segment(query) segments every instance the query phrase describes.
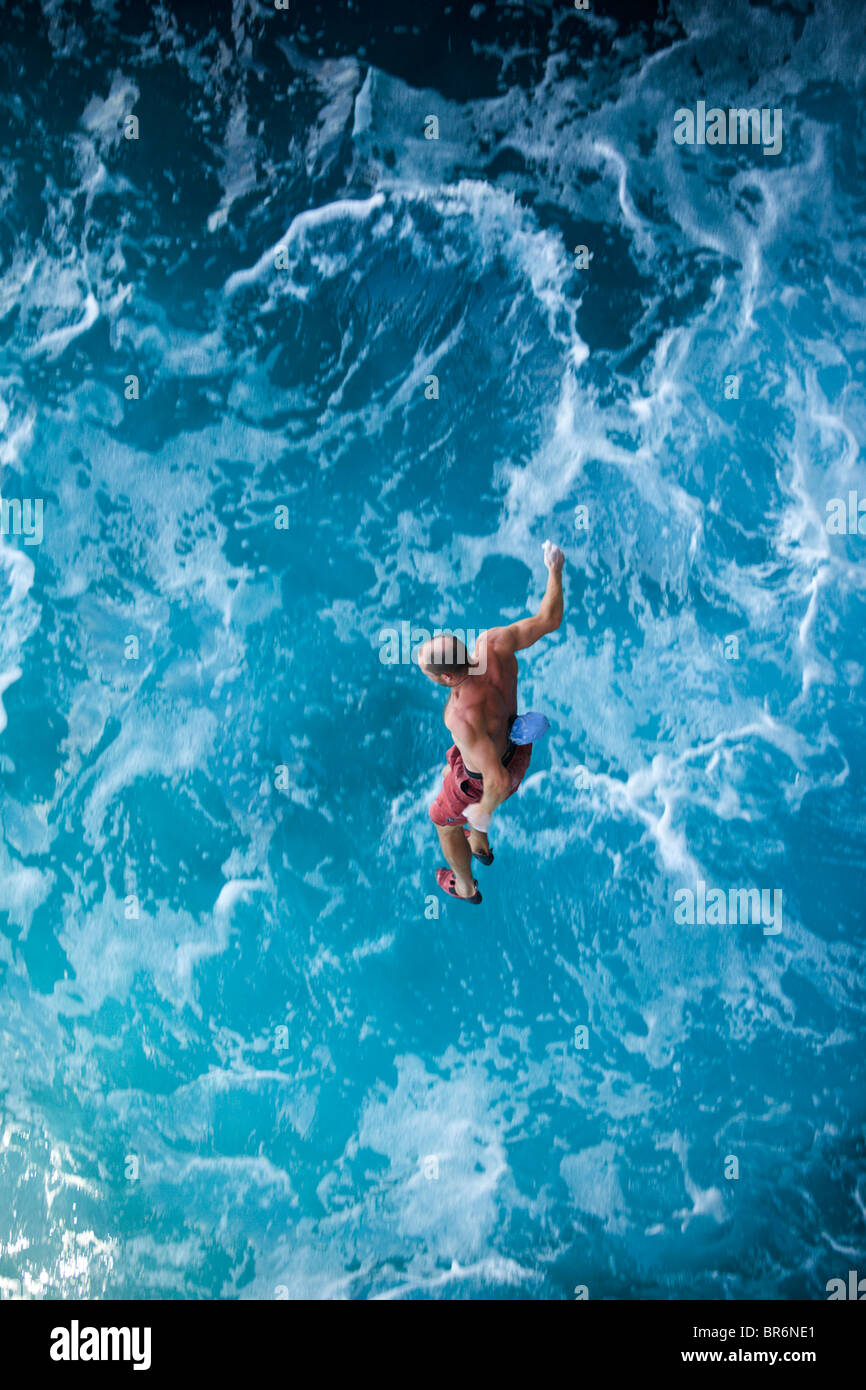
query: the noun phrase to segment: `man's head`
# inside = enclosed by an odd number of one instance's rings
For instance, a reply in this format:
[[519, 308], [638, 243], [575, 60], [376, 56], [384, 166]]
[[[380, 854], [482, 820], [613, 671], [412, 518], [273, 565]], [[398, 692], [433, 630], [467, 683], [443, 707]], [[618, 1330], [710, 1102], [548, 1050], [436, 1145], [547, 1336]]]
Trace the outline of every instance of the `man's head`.
[[454, 686], [464, 680], [472, 671], [477, 664], [469, 655], [463, 642], [453, 634], [443, 633], [430, 638], [418, 650], [418, 662], [421, 669], [433, 682], [446, 686]]

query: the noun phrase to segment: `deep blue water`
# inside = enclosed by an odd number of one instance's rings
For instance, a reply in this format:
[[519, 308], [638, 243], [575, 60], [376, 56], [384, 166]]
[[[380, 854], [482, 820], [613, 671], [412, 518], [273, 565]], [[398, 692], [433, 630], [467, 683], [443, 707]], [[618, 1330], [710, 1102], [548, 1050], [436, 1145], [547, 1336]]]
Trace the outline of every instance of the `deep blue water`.
[[[866, 1267], [864, 1145], [864, 535], [829, 532], [827, 502], [866, 496], [864, 378], [866, 359], [866, 38], [859, 4], [678, 3], [577, 13], [564, 4], [272, 8], [263, 3], [157, 9], [111, 0], [0, 6], [0, 465], [3, 498], [43, 503], [41, 539], [10, 521], [0, 541], [0, 1287], [6, 1297], [574, 1298], [826, 1298], [826, 1281]], [[566, 622], [522, 661], [523, 708], [545, 709], [553, 724], [518, 795], [498, 813], [478, 911], [435, 894], [436, 837], [426, 815], [447, 747], [438, 692], [411, 666], [380, 661], [383, 629], [487, 626], [517, 618], [539, 603], [546, 536], [566, 549]], [[677, 145], [673, 113], [698, 104], [782, 110], [783, 148]], [[675, 922], [675, 894], [698, 884], [782, 892], [782, 928]]]

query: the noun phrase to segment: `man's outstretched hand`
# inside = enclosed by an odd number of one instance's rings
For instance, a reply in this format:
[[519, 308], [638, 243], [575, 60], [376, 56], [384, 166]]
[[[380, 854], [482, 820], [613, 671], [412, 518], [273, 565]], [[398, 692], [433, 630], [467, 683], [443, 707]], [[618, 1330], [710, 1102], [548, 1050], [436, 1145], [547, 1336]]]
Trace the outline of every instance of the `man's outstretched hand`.
[[543, 556], [544, 562], [550, 572], [557, 573], [561, 572], [564, 562], [564, 556], [563, 551], [549, 540], [545, 540], [543, 547]]

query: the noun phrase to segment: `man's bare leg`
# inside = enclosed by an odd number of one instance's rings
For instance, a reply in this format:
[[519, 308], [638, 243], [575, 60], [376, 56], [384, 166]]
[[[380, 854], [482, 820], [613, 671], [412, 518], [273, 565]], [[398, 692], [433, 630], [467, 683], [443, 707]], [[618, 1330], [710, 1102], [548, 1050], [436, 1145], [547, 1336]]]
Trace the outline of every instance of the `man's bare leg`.
[[464, 834], [463, 828], [458, 826], [436, 826], [442, 850], [448, 864], [454, 873], [457, 896], [469, 898], [473, 897], [476, 891], [476, 885], [471, 873], [471, 854], [469, 842]]
[[480, 832], [470, 826], [469, 830], [468, 843], [471, 853], [484, 857], [488, 856], [490, 852], [489, 842], [486, 832]]

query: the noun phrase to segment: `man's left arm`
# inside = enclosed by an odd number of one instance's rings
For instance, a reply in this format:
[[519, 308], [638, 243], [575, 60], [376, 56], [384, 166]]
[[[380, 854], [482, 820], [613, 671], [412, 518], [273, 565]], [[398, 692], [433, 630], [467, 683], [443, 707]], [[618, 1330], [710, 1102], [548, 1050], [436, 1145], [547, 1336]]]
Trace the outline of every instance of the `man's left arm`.
[[511, 784], [510, 775], [504, 767], [493, 742], [487, 734], [465, 728], [460, 730], [460, 743], [471, 762], [483, 776], [483, 794], [480, 802], [466, 807], [464, 814], [470, 825], [476, 830], [484, 832], [488, 829], [493, 812], [509, 795]]

